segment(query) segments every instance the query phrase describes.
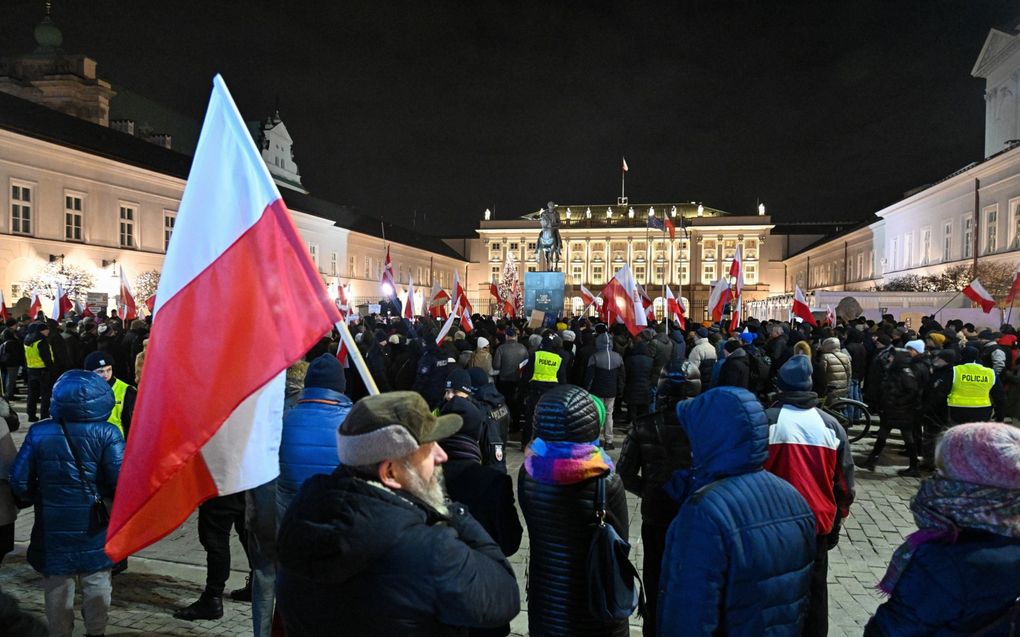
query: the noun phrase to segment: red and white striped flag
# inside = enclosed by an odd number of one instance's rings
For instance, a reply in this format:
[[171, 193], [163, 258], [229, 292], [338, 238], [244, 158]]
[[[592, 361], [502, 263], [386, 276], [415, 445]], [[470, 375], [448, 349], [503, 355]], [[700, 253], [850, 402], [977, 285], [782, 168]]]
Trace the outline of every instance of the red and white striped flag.
[[[128, 441], [105, 545], [107, 554], [116, 562], [167, 535], [188, 517], [198, 504], [212, 497], [240, 492], [268, 482], [279, 474], [278, 457], [286, 368], [305, 354], [340, 317], [245, 124], [222, 79], [217, 75], [162, 271], [145, 369], [134, 411], [134, 433]], [[193, 315], [214, 303], [229, 308], [243, 308], [254, 323], [274, 326], [260, 334], [257, 346], [252, 346], [250, 334], [234, 330], [210, 330]]]
[[60, 282], [56, 282], [55, 287], [56, 291], [54, 301], [51, 317], [56, 320], [60, 320], [67, 312], [71, 310], [74, 306], [65, 290]]
[[1014, 273], [1014, 279], [1009, 292], [1005, 300], [1006, 303], [1012, 305], [1014, 300], [1019, 293], [1020, 295], [1020, 265], [1019, 263]]
[[415, 294], [413, 284], [413, 279], [409, 274], [409, 279], [406, 298], [403, 309], [403, 317], [409, 319], [413, 319], [414, 315], [414, 310]]
[[448, 315], [446, 309], [446, 305], [450, 298], [450, 295], [440, 287], [438, 280], [434, 280], [429, 301], [428, 312], [432, 317], [446, 319]]
[[7, 321], [10, 317], [6, 304], [2, 289], [0, 291], [0, 317], [3, 321]]
[[980, 305], [984, 313], [990, 313], [996, 304], [992, 296], [983, 286], [978, 279], [975, 279], [962, 290], [963, 295]]
[[742, 259], [741, 246], [738, 244], [736, 248], [729, 272], [730, 277], [734, 279], [736, 291], [736, 297], [742, 296], [742, 290], [744, 286], [744, 274], [742, 264]]
[[118, 306], [118, 314], [122, 321], [124, 321], [126, 327], [127, 322], [138, 318], [137, 307], [133, 294], [122, 266], [120, 269], [120, 282]]
[[380, 281], [381, 289], [383, 298], [395, 298], [396, 294], [396, 290], [390, 254], [390, 247], [387, 245], [384, 265]]
[[614, 276], [603, 290], [602, 294], [607, 321], [616, 321], [624, 324], [632, 335], [638, 335], [647, 324], [640, 295], [637, 290], [637, 286], [630, 269], [629, 265], [624, 265]]
[[453, 308], [453, 313], [457, 314], [459, 310], [466, 309], [468, 315], [473, 314], [473, 308], [466, 295], [463, 288], [460, 283], [459, 276], [459, 272], [455, 271], [454, 275], [453, 292], [453, 297], [454, 301]]
[[826, 321], [825, 321], [828, 326], [835, 326], [836, 322], [836, 315], [833, 309], [829, 303], [826, 306]]
[[497, 305], [502, 301], [498, 288], [498, 286], [494, 283], [489, 283], [489, 289], [490, 295], [496, 299]]
[[667, 318], [672, 318], [676, 320], [681, 330], [686, 329], [685, 320], [685, 313], [681, 304], [677, 298], [675, 298], [669, 286], [667, 284], [666, 288]]
[[654, 321], [654, 314], [653, 301], [643, 287], [639, 284], [637, 284], [637, 291], [640, 298], [642, 307], [644, 311], [645, 321], [644, 325], [647, 326], [647, 321]]
[[725, 279], [722, 277], [714, 283], [710, 294], [708, 306], [713, 323], [721, 321], [725, 309], [725, 305], [731, 300], [732, 296], [731, 290]]
[[590, 306], [595, 303], [596, 295], [594, 294], [583, 285], [580, 285], [580, 290], [582, 301], [584, 308], [588, 308]]
[[793, 315], [800, 317], [805, 322], [813, 326], [817, 326], [817, 322], [813, 315], [802, 291], [797, 285], [795, 288], [795, 294], [793, 299], [792, 310]]
[[30, 305], [28, 312], [30, 320], [35, 321], [42, 307], [42, 302], [38, 292], [38, 290], [32, 290]]

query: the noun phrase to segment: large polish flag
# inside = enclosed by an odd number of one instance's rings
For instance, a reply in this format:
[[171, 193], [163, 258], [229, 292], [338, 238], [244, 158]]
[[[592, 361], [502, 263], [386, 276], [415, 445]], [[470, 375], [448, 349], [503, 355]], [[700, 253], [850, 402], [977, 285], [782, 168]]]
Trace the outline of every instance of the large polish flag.
[[732, 298], [732, 292], [725, 278], [721, 277], [713, 285], [710, 295], [708, 305], [711, 317], [714, 323], [721, 321], [724, 312], [725, 306]]
[[632, 335], [638, 335], [647, 325], [641, 297], [637, 289], [637, 284], [628, 265], [624, 265], [614, 276], [605, 287], [602, 292], [607, 320], [615, 320], [624, 324]]
[[10, 318], [3, 293], [2, 289], [0, 289], [0, 319], [6, 321]]
[[[135, 408], [135, 430], [128, 442], [106, 540], [106, 552], [115, 562], [166, 536], [189, 516], [198, 504], [212, 497], [239, 492], [263, 484], [279, 475], [278, 457], [286, 368], [308, 351], [341, 316], [328, 294], [282, 199], [221, 77], [214, 77], [212, 93], [160, 280], [145, 370]], [[253, 348], [249, 334], [235, 330], [210, 330], [192, 317], [197, 308], [206, 308], [212, 302], [231, 308], [244, 307], [257, 324], [273, 325]]]
[[414, 311], [415, 295], [413, 283], [413, 279], [410, 275], [409, 278], [408, 287], [403, 309], [403, 317], [409, 319], [413, 319], [414, 315]]
[[666, 289], [667, 315], [667, 319], [672, 318], [676, 320], [681, 330], [686, 330], [685, 317], [685, 313], [682, 305], [674, 295], [670, 287], [667, 284]]
[[130, 321], [138, 318], [137, 305], [129, 283], [122, 267], [120, 269], [120, 286], [119, 291], [118, 314], [122, 321], [126, 324]]
[[983, 286], [978, 279], [975, 279], [962, 290], [962, 294], [972, 301], [979, 304], [985, 313], [990, 313], [996, 304], [993, 297]]

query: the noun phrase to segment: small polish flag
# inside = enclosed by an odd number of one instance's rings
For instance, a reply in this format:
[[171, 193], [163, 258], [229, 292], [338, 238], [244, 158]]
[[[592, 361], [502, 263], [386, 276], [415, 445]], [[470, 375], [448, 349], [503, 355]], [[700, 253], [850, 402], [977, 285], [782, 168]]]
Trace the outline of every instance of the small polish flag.
[[583, 285], [580, 285], [580, 291], [583, 305], [585, 309], [594, 303], [596, 296], [589, 290]]
[[409, 319], [413, 319], [414, 313], [414, 306], [415, 294], [413, 284], [413, 279], [409, 274], [409, 279], [406, 298], [403, 309], [403, 317]]
[[682, 330], [686, 329], [685, 320], [685, 313], [681, 304], [674, 296], [671, 290], [667, 284], [666, 289], [667, 310], [668, 316], [676, 320]]
[[454, 275], [453, 294], [454, 303], [453, 306], [453, 313], [456, 315], [461, 308], [466, 309], [469, 316], [473, 312], [473, 308], [466, 295], [463, 288], [460, 283], [459, 276], [459, 272], [455, 271]]
[[120, 269], [120, 286], [118, 306], [118, 313], [121, 319], [127, 324], [127, 322], [138, 318], [137, 310], [137, 306], [122, 266]]
[[732, 293], [728, 284], [725, 278], [722, 277], [714, 283], [709, 299], [708, 305], [713, 322], [717, 322], [721, 321], [726, 304], [732, 299]]
[[990, 313], [996, 304], [991, 294], [987, 292], [978, 279], [975, 279], [962, 290], [963, 295], [981, 306], [984, 313]]
[[446, 319], [447, 315], [446, 304], [450, 299], [450, 295], [440, 287], [438, 280], [434, 280], [429, 301], [428, 312], [432, 317]]
[[441, 345], [446, 336], [448, 335], [457, 316], [456, 312], [450, 314], [437, 335], [436, 340], [437, 345]]
[[489, 289], [490, 295], [496, 299], [497, 304], [501, 301], [501, 297], [499, 292], [498, 287], [495, 283], [489, 283]]
[[602, 291], [602, 296], [605, 302], [603, 307], [607, 321], [616, 321], [624, 324], [632, 335], [637, 335], [647, 325], [644, 311], [634, 278], [628, 265], [624, 265], [614, 276]]
[[0, 290], [0, 317], [3, 321], [7, 321], [9, 318], [9, 312], [7, 308], [4, 296], [2, 290]]
[[644, 325], [647, 325], [647, 321], [651, 321], [654, 320], [654, 313], [653, 302], [643, 287], [639, 284], [637, 284], [637, 290], [641, 300], [642, 307], [644, 311], [645, 319]]
[[736, 294], [737, 297], [742, 296], [742, 290], [744, 286], [744, 276], [742, 262], [741, 246], [737, 245], [733, 259], [730, 266], [729, 275], [735, 280]]
[[812, 313], [807, 303], [806, 298], [798, 284], [795, 288], [795, 294], [793, 299], [792, 312], [794, 315], [800, 317], [804, 322], [817, 327], [817, 322]]
[[836, 316], [834, 311], [830, 304], [826, 304], [826, 324], [829, 326], [835, 326], [836, 322]]
[[625, 156], [622, 161], [622, 168], [623, 172], [628, 172], [629, 168], [625, 158]]
[[150, 315], [151, 315], [154, 309], [155, 305], [156, 298], [155, 293], [146, 299], [144, 303], [148, 310]]
[[393, 275], [393, 271], [390, 254], [390, 247], [387, 246], [384, 266], [380, 281], [382, 296], [385, 298], [395, 298], [396, 294], [396, 289]]
[[42, 302], [37, 290], [33, 290], [32, 293], [30, 305], [28, 312], [29, 319], [35, 321], [42, 307]]
[[[153, 325], [144, 372], [135, 404], [133, 428], [138, 429], [128, 440], [106, 536], [105, 551], [115, 563], [173, 532], [204, 500], [253, 488], [278, 477], [285, 371], [320, 339], [324, 331], [341, 319], [248, 129], [220, 76], [216, 76], [159, 284]], [[191, 320], [197, 308], [208, 308], [212, 302], [231, 308], [243, 308], [254, 324], [274, 325], [259, 336], [256, 347], [243, 331], [210, 330], [200, 321]]]
[[57, 281], [53, 308], [50, 317], [56, 320], [60, 320], [67, 312], [71, 310], [74, 306], [66, 292], [65, 292], [61, 283]]
[[1005, 300], [1005, 303], [1012, 304], [1017, 294], [1020, 294], [1020, 265], [1019, 263], [1014, 274], [1014, 280], [1010, 290]]

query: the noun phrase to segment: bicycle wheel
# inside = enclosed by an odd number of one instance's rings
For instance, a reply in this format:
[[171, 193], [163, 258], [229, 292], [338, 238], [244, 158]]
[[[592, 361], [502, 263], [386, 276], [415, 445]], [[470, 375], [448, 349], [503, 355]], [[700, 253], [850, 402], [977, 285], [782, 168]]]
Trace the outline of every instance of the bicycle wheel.
[[[840, 398], [827, 405], [823, 409], [839, 421], [846, 431], [850, 442], [857, 442], [869, 434], [872, 425], [873, 417], [867, 404], [862, 402], [845, 398]], [[845, 414], [843, 410], [850, 407], [855, 408], [860, 414], [857, 418], [851, 421]]]

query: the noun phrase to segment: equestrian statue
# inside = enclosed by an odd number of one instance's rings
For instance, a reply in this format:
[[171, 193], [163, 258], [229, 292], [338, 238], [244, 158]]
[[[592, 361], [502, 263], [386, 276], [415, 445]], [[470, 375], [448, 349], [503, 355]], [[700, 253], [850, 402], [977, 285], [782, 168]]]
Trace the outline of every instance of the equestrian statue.
[[559, 230], [560, 222], [556, 204], [550, 201], [540, 214], [541, 229], [536, 246], [536, 257], [541, 263], [543, 259], [546, 271], [558, 271], [562, 245]]

